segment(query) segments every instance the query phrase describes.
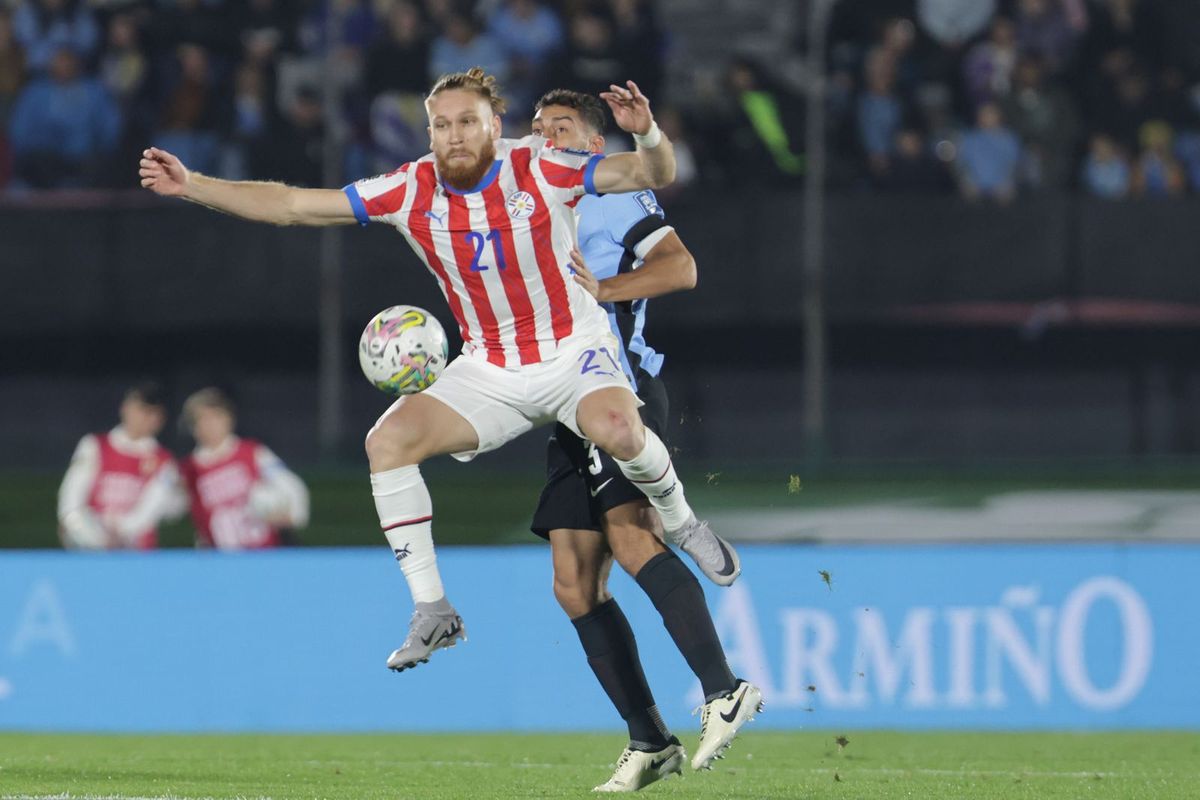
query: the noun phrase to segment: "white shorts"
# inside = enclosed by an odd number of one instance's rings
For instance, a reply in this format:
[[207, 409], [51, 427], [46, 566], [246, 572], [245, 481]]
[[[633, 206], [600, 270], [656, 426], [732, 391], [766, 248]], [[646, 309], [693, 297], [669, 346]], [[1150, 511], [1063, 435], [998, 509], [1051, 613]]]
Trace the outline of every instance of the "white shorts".
[[614, 334], [608, 333], [579, 336], [579, 341], [564, 347], [550, 360], [510, 369], [499, 367], [484, 360], [460, 355], [451, 361], [442, 375], [423, 393], [444, 403], [466, 419], [475, 429], [479, 442], [478, 449], [452, 454], [459, 461], [469, 461], [478, 455], [495, 449], [537, 426], [558, 420], [584, 439], [576, 418], [578, 405], [585, 396], [599, 389], [618, 387], [633, 391], [619, 363], [619, 346]]

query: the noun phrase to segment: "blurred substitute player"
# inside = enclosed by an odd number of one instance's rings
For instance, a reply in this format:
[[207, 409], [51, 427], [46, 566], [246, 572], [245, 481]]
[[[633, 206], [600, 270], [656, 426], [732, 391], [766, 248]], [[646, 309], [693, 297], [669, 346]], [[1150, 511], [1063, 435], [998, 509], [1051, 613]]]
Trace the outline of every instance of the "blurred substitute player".
[[[679, 742], [666, 730], [641, 667], [633, 630], [606, 585], [613, 558], [640, 584], [662, 616], [665, 626], [699, 681], [706, 698], [700, 743], [691, 766], [705, 769], [761, 706], [760, 690], [731, 674], [699, 583], [685, 564], [661, 542], [659, 518], [642, 493], [623, 475], [612, 458], [559, 423], [549, 441], [547, 479], [531, 527], [551, 543], [556, 598], [575, 626], [592, 670], [628, 726], [631, 741], [610, 781], [596, 789], [604, 791], [633, 791], [663, 777], [663, 751], [675, 752]], [[664, 357], [645, 344], [646, 299], [695, 286], [696, 262], [666, 219], [651, 190], [636, 193], [584, 196], [576, 206], [580, 253], [573, 253], [577, 281], [602, 303], [618, 341], [621, 365], [644, 404], [640, 410], [646, 426], [660, 434], [668, 414], [667, 391], [658, 377]], [[605, 110], [597, 98], [571, 91], [555, 89], [538, 100], [531, 129], [562, 149], [604, 152]], [[717, 536], [683, 546], [716, 546], [720, 552], [696, 559], [699, 565], [720, 565], [707, 576], [720, 585], [730, 585], [740, 573], [736, 552]]]
[[462, 621], [445, 595], [431, 538], [432, 504], [418, 466], [429, 457], [448, 453], [463, 461], [499, 447], [532, 427], [557, 420], [613, 456], [623, 472], [649, 497], [673, 540], [714, 535], [690, 510], [664, 444], [640, 419], [637, 400], [620, 366], [617, 342], [597, 301], [570, 277], [575, 230], [574, 207], [584, 193], [634, 192], [670, 184], [675, 168], [672, 146], [654, 122], [649, 103], [632, 81], [602, 94], [621, 128], [636, 135], [637, 151], [609, 156], [552, 149], [544, 138], [500, 139], [503, 103], [490, 76], [475, 68], [439, 77], [426, 99], [432, 153], [383, 175], [361, 180], [340, 190], [300, 189], [274, 183], [230, 182], [190, 173], [177, 158], [154, 147], [145, 151], [140, 166], [142, 185], [162, 195], [175, 196], [248, 219], [279, 224], [321, 225], [384, 222], [397, 228], [437, 281], [460, 328], [464, 349], [431, 388], [393, 403], [366, 436], [375, 508], [416, 603], [407, 639], [388, 659], [388, 667], [400, 671], [426, 661], [432, 652], [466, 637]]
[[161, 388], [153, 382], [144, 382], [127, 389], [119, 409], [120, 423], [109, 432], [85, 435], [78, 444], [59, 490], [57, 512], [61, 539], [65, 547], [84, 549], [154, 549], [158, 543], [157, 525], [164, 519], [180, 516], [185, 506], [175, 459], [155, 438], [164, 426], [167, 415]]
[[304, 483], [266, 446], [253, 440], [239, 438], [234, 433], [236, 418], [234, 406], [224, 393], [214, 388], [204, 388], [190, 395], [183, 405], [183, 421], [196, 440], [196, 449], [183, 461], [182, 472], [190, 498], [198, 546], [229, 550], [270, 548], [289, 543], [290, 532], [306, 526], [309, 518], [309, 495]]

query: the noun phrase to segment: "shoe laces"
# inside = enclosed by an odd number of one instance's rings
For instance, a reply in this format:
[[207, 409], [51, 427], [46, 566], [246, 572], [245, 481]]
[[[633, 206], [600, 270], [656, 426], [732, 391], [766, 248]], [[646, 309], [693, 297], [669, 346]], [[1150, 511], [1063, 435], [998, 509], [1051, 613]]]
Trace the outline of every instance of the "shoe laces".
[[707, 562], [723, 563], [724, 557], [715, 535], [708, 526], [707, 521], [697, 521], [681, 530], [681, 534], [677, 539], [679, 546], [694, 556]]
[[702, 741], [706, 733], [708, 724], [711, 714], [711, 709], [712, 703], [703, 703], [693, 710], [691, 715], [694, 716], [699, 713], [701, 717], [701, 729], [700, 736]]

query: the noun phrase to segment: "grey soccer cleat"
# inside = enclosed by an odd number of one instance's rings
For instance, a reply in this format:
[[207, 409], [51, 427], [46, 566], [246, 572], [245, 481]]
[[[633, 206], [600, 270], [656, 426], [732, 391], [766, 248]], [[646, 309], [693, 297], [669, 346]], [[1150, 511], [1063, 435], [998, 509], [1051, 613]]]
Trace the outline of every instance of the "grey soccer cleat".
[[754, 719], [755, 714], [761, 712], [764, 706], [761, 692], [758, 688], [743, 680], [739, 680], [735, 689], [727, 695], [715, 698], [701, 706], [701, 729], [700, 740], [691, 764], [694, 770], [711, 769], [713, 760], [721, 758], [744, 724]]
[[688, 554], [704, 574], [717, 585], [730, 586], [740, 574], [740, 559], [732, 546], [713, 532], [706, 521], [699, 521], [693, 514], [681, 529], [667, 533], [668, 538]]
[[401, 647], [393, 652], [387, 660], [387, 668], [399, 672], [427, 662], [432, 652], [439, 649], [453, 647], [459, 639], [466, 641], [465, 627], [460, 617], [446, 599], [441, 599], [431, 603], [417, 602], [410, 623], [409, 633]]
[[681, 775], [686, 753], [678, 740], [672, 737], [670, 743], [659, 751], [641, 751], [628, 746], [623, 752], [610, 779], [605, 783], [594, 788], [593, 791], [606, 793], [625, 792], [633, 792], [672, 774]]

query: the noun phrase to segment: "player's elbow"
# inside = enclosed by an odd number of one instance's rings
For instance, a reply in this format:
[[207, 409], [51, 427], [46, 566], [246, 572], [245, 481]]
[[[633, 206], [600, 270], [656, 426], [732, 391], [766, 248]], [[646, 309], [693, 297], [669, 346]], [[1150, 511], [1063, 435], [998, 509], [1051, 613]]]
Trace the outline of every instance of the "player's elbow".
[[656, 190], [665, 188], [669, 186], [675, 181], [676, 173], [674, 162], [668, 166], [653, 172], [649, 177], [650, 188]]
[[677, 255], [675, 272], [676, 278], [675, 291], [684, 291], [693, 289], [697, 286], [698, 273], [695, 258], [686, 250]]

